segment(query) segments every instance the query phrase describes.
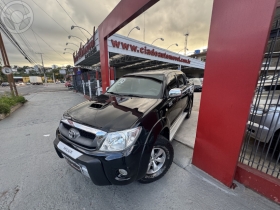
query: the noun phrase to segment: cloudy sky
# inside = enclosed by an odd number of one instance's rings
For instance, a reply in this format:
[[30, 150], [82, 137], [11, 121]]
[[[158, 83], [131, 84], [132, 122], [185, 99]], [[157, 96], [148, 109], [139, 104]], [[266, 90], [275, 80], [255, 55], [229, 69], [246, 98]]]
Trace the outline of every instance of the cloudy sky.
[[[32, 24], [28, 30], [20, 34], [13, 34], [15, 38], [22, 47], [37, 63], [41, 63], [41, 57], [33, 52], [42, 52], [45, 66], [51, 66], [53, 63], [60, 66], [69, 64], [73, 65], [72, 55], [68, 54], [63, 54], [66, 42], [72, 42], [78, 45], [80, 41], [74, 38], [68, 39], [67, 36], [71, 34], [79, 37], [84, 40], [90, 36], [86, 32], [82, 33], [77, 28], [70, 30], [71, 25], [75, 25], [73, 21], [78, 25], [86, 29], [92, 33], [93, 26], [97, 27], [121, 0], [28, 0], [21, 0], [25, 3], [32, 9], [34, 19]], [[179, 46], [172, 46], [169, 50], [177, 52], [184, 48], [184, 35], [187, 31], [190, 34], [188, 40], [188, 49], [191, 51], [207, 47], [208, 41], [209, 31], [213, 0], [161, 0], [140, 16], [121, 29], [118, 33], [126, 36], [132, 27], [139, 26], [141, 31], [135, 30], [131, 32], [130, 37], [147, 43], [151, 43], [155, 39], [160, 37], [164, 38], [164, 42], [159, 40], [153, 43], [159, 47], [165, 48], [174, 43], [178, 43]], [[3, 34], [5, 45], [11, 65], [18, 65], [20, 66], [27, 65], [31, 66], [8, 40]], [[18, 11], [27, 15], [28, 8], [25, 8], [18, 4], [12, 4], [5, 9], [6, 17], [3, 13], [3, 8], [8, 4], [16, 1], [4, 0], [0, 0], [1, 18], [5, 18], [13, 12]], [[75, 50], [78, 48], [74, 45], [67, 46]], [[66, 12], [71, 16], [72, 20], [67, 16]], [[144, 33], [144, 21], [145, 23], [145, 36]]]

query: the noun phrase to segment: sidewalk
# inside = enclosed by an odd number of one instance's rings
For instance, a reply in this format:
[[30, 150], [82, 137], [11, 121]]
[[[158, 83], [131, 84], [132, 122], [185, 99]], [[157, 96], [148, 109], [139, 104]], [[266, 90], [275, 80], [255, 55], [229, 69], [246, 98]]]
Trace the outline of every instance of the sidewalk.
[[105, 209], [162, 210], [168, 209], [183, 210], [195, 210], [240, 209], [279, 210], [278, 205], [237, 183], [237, 187], [233, 191], [190, 164], [192, 157], [192, 149], [175, 140], [172, 142], [175, 152], [174, 162], [165, 176], [158, 181], [148, 184], [141, 184], [137, 182], [124, 186], [96, 186], [87, 178], [70, 167], [65, 160], [58, 158], [53, 146], [53, 141], [58, 123], [64, 111], [78, 103], [85, 101], [82, 95], [69, 91], [61, 91], [59, 92], [41, 92], [27, 96], [28, 101], [24, 106], [9, 117], [0, 122], [1, 143], [0, 162], [0, 209], [14, 209], [18, 210], [33, 209], [96, 209], [101, 210]]

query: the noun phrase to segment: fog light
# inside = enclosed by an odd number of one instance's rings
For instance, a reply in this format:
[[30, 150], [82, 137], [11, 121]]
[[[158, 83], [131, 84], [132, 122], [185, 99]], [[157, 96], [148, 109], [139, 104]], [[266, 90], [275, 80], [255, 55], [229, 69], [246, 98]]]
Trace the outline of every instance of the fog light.
[[86, 167], [87, 166], [81, 165], [80, 164], [81, 172], [81, 173], [89, 178], [90, 178], [88, 171]]
[[123, 169], [119, 169], [119, 173], [124, 176], [128, 175], [128, 172], [127, 171]]

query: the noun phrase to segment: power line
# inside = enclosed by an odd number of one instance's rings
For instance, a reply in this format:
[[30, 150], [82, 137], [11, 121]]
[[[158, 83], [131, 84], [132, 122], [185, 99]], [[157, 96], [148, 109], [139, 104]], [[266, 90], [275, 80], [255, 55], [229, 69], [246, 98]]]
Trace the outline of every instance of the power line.
[[[57, 2], [67, 15], [73, 22], [75, 25], [78, 25], [72, 18], [64, 8], [59, 2], [60, 1], [56, 0]], [[87, 40], [87, 37], [81, 29], [79, 28], [80, 32], [86, 37]]]
[[55, 52], [66, 61], [67, 61], [64, 57], [50, 46], [44, 39], [40, 36], [32, 29], [31, 29], [41, 40], [45, 42], [45, 44], [46, 44]]
[[26, 59], [31, 63], [35, 63], [34, 62], [30, 57], [20, 46], [11, 34], [6, 27], [2, 22], [1, 20], [0, 23], [0, 27], [3, 32], [6, 36], [11, 42], [19, 51], [25, 58]]
[[[14, 38], [10, 32], [2, 22], [1, 20], [1, 28], [7, 37], [12, 43], [20, 52], [22, 54], [23, 54], [26, 59], [31, 63], [38, 65], [38, 63], [30, 56], [23, 50]], [[31, 32], [32, 31], [38, 45], [41, 51], [41, 48], [35, 35], [35, 34], [47, 45], [62, 58], [66, 61], [67, 61], [64, 57], [53, 48], [40, 36], [31, 28]], [[30, 44], [26, 38], [24, 37], [22, 38], [20, 34], [18, 34], [24, 43], [31, 53], [33, 52], [35, 54], [34, 50], [29, 48], [32, 48]], [[65, 29], [56, 21], [50, 16], [37, 4], [32, 0], [33, 2], [51, 18], [65, 31], [69, 34], [67, 30]], [[2, 0], [1, 0], [4, 4], [6, 3]], [[3, 7], [0, 6], [2, 9], [3, 11]], [[28, 46], [29, 44], [30, 46], [30, 47]], [[27, 42], [29, 43], [26, 43]]]
[[4, 32], [7, 37], [12, 43], [25, 57], [30, 63], [34, 63], [35, 62], [31, 59], [30, 58], [30, 57], [21, 47], [17, 42], [9, 31], [6, 27], [2, 22], [1, 20], [0, 22], [1, 28], [3, 32]]
[[[35, 56], [34, 51], [31, 46], [31, 45], [28, 41], [27, 39], [24, 35], [23, 33], [22, 35], [19, 33], [17, 34], [20, 38], [31, 54], [33, 53], [36, 59], [38, 59], [36, 55]], [[29, 56], [35, 64], [37, 64], [36, 60], [30, 56]], [[13, 12], [10, 8], [9, 10], [11, 14]], [[4, 8], [1, 6], [0, 6], [2, 10], [2, 12]], [[2, 1], [4, 4], [6, 3], [2, 0]], [[6, 27], [5, 25], [5, 29], [8, 30]], [[9, 35], [13, 37], [14, 40], [14, 38], [11, 34]], [[24, 10], [24, 7], [23, 8]]]
[[[32, 31], [38, 46], [40, 50], [40, 52], [43, 52], [39, 44], [36, 36], [34, 32], [32, 27], [31, 26], [31, 31]], [[47, 58], [47, 60], [52, 61], [50, 62], [54, 63], [52, 59], [51, 58], [46, 55], [48, 54], [45, 54], [45, 58]]]
[[58, 25], [67, 33], [67, 35], [71, 34], [62, 26], [53, 18], [42, 8], [36, 3], [32, 0], [33, 3], [35, 4], [47, 15]]

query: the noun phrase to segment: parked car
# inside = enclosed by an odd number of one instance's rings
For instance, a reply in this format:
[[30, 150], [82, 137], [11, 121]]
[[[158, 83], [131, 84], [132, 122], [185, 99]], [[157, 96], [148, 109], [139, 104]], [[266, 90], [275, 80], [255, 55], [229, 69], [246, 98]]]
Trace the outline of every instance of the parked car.
[[247, 134], [248, 134], [253, 138], [259, 141], [267, 144], [270, 143], [271, 147], [269, 147], [277, 152], [275, 154], [277, 157], [280, 152], [280, 122], [279, 117], [280, 107], [277, 103], [273, 105], [267, 105], [266, 107], [262, 105], [260, 105], [255, 108], [252, 104], [250, 113], [249, 120], [247, 124]]
[[198, 91], [201, 92], [202, 90], [202, 81], [198, 78], [192, 78], [192, 80], [194, 84], [194, 91]]
[[189, 118], [191, 114], [193, 103], [193, 86], [188, 83], [186, 77], [183, 72], [171, 70], [156, 70], [158, 71], [142, 72], [128, 74], [122, 77], [109, 88], [106, 93], [96, 97], [93, 100], [82, 103], [70, 109], [64, 113], [56, 133], [56, 138], [54, 141], [54, 146], [59, 158], [63, 158], [75, 169], [91, 179], [94, 184], [99, 185], [125, 185], [137, 180], [142, 183], [149, 183], [160, 179], [169, 169], [173, 161], [174, 153], [171, 142], [174, 136], [184, 119]]
[[273, 89], [278, 90], [280, 90], [280, 77], [277, 73], [276, 75], [272, 76], [274, 75], [263, 76], [265, 75], [260, 76], [258, 82], [257, 87], [257, 91], [260, 88], [264, 90], [264, 91], [275, 90]]
[[20, 82], [16, 83], [17, 86], [21, 86], [26, 85], [22, 82]]
[[7, 82], [2, 82], [1, 86], [3, 87], [8, 86], [9, 86], [9, 83]]
[[72, 85], [71, 81], [66, 81], [65, 83], [65, 87], [70, 87], [68, 86], [73, 87], [73, 83]]

